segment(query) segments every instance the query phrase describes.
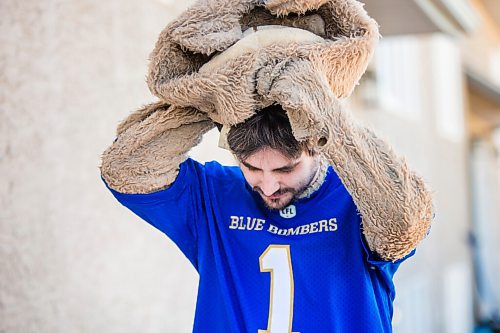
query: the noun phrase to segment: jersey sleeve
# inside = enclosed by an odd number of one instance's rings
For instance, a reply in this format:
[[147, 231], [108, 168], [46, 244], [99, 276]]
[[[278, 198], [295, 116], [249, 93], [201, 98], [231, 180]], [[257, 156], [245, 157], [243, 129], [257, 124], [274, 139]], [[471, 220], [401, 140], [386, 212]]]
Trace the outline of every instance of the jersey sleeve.
[[370, 249], [361, 230], [360, 229], [361, 240], [364, 251], [365, 258], [365, 262], [369, 269], [370, 273], [376, 276], [380, 281], [384, 287], [390, 298], [393, 301], [395, 297], [395, 289], [393, 279], [396, 272], [401, 264], [416, 253], [416, 249], [414, 249], [408, 254], [404, 257], [395, 261], [385, 260], [381, 258], [378, 254]]
[[201, 199], [201, 185], [204, 174], [204, 166], [192, 159], [188, 159], [180, 165], [180, 169], [178, 175], [173, 183], [166, 189], [146, 194], [127, 194], [118, 192], [112, 189], [104, 182], [115, 198], [122, 204], [151, 225], [165, 234], [173, 241], [197, 269], [197, 254], [198, 250], [197, 241], [197, 221], [203, 218], [204, 205]]

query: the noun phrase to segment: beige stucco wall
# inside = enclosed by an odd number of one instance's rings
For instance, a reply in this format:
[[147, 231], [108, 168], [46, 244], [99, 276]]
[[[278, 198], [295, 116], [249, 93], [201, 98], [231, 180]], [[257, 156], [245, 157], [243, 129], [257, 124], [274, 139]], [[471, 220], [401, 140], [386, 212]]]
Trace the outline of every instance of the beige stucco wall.
[[140, 0], [30, 1], [1, 0], [0, 5], [0, 299], [0, 332], [191, 332], [196, 292], [197, 273], [168, 239], [118, 205], [101, 183], [98, 169], [100, 153], [113, 141], [116, 124], [135, 108], [152, 100], [144, 81], [148, 55], [161, 28], [189, 2]]
[[[179, 3], [172, 0], [46, 1], [25, 1], [1, 0], [0, 5], [0, 327], [0, 332], [190, 332], [194, 313], [197, 279], [196, 272], [167, 238], [120, 206], [105, 189], [99, 177], [99, 154], [113, 141], [116, 124], [135, 108], [152, 100], [144, 81], [148, 55], [161, 28], [190, 2]], [[382, 110], [375, 113], [358, 113], [359, 118], [372, 125], [395, 146], [430, 183], [435, 192], [438, 214], [432, 232], [411, 262], [404, 265], [397, 276], [398, 291], [410, 304], [421, 289], [412, 287], [418, 277], [426, 297], [414, 313], [402, 313], [404, 321], [410, 316], [429, 321], [433, 332], [453, 332], [446, 327], [448, 272], [458, 265], [469, 262], [466, 240], [469, 220], [466, 137], [454, 143], [438, 136], [435, 114], [438, 110], [432, 95], [439, 94], [439, 88], [426, 83], [422, 113], [417, 121], [400, 118]], [[229, 163], [230, 157], [212, 149], [198, 148], [194, 154], [201, 160], [216, 158]], [[423, 82], [433, 82], [432, 58], [422, 57]], [[212, 131], [203, 147], [213, 147], [217, 137]], [[432, 54], [431, 42], [424, 42], [425, 54]], [[464, 285], [463, 293], [469, 294], [471, 285]]]

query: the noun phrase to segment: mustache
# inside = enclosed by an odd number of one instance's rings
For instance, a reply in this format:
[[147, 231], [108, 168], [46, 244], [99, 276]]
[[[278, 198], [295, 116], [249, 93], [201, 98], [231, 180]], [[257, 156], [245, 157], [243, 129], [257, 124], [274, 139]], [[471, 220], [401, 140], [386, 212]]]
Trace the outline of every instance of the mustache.
[[[291, 188], [283, 188], [278, 190], [272, 194], [270, 195], [281, 195], [285, 193], [290, 193], [294, 194], [296, 193], [295, 189]], [[263, 192], [261, 188], [257, 186], [253, 187], [252, 189], [255, 191], [264, 196], [266, 196]]]

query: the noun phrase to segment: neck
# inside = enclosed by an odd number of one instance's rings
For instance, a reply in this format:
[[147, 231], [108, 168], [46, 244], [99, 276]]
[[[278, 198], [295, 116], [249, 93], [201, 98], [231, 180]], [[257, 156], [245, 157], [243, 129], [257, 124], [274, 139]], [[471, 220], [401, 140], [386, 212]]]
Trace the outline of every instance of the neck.
[[299, 199], [306, 198], [310, 196], [321, 187], [326, 177], [327, 171], [329, 166], [327, 162], [324, 158], [320, 157], [319, 158], [319, 163], [318, 168], [315, 174], [315, 175], [309, 185], [305, 190], [298, 198]]

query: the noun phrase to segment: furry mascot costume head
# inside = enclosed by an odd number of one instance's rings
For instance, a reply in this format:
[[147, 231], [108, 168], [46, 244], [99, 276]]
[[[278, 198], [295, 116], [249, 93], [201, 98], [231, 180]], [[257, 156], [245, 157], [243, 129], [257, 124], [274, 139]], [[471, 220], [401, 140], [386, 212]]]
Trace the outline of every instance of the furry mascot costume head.
[[[294, 135], [300, 141], [307, 139], [321, 143], [318, 147], [335, 149], [335, 144], [329, 140], [339, 123], [331, 114], [341, 111], [337, 100], [349, 96], [366, 68], [379, 38], [378, 27], [357, 0], [200, 0], [171, 23], [162, 31], [151, 55], [147, 80], [150, 90], [160, 100], [135, 111], [119, 125], [117, 131], [118, 142], [105, 152], [101, 169], [108, 182], [117, 189], [126, 192], [147, 193], [169, 184], [175, 179], [178, 164], [187, 158], [185, 153], [201, 140], [201, 135], [213, 127], [215, 123], [229, 126], [242, 122], [259, 110], [273, 103], [278, 103], [287, 111]], [[159, 157], [168, 152], [177, 156], [169, 163]], [[187, 127], [182, 130], [171, 131], [181, 127]], [[129, 135], [121, 135], [129, 129]]]
[[[206, 113], [215, 122], [227, 125], [234, 125], [250, 117], [258, 110], [276, 101], [288, 111], [296, 138], [301, 140], [307, 137], [310, 128], [321, 122], [326, 108], [322, 108], [324, 101], [349, 96], [368, 65], [379, 37], [378, 27], [375, 21], [369, 17], [358, 1], [351, 0], [200, 0], [162, 31], [151, 56], [147, 81], [152, 93], [168, 104], [184, 107], [192, 107]], [[316, 96], [318, 90], [328, 90], [320, 93], [332, 96]], [[295, 112], [306, 107], [305, 112]], [[310, 76], [317, 76], [313, 81]]]

